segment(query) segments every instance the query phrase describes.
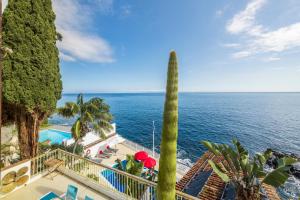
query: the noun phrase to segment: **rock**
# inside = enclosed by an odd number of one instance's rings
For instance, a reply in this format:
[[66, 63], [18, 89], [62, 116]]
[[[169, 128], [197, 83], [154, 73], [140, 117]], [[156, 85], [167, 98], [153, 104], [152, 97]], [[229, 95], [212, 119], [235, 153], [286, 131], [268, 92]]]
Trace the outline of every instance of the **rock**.
[[[269, 149], [267, 150], [271, 150], [273, 154], [272, 155], [267, 161], [266, 164], [270, 167], [274, 169], [275, 167], [276, 169], [278, 165], [278, 161], [280, 158], [287, 157], [287, 156], [290, 157], [297, 159], [299, 161], [300, 161], [300, 156], [292, 153], [286, 153], [277, 151], [275, 150]], [[300, 162], [297, 162], [297, 163], [292, 166], [290, 172], [290, 174], [294, 176], [295, 178], [300, 179]]]
[[295, 164], [294, 164], [292, 168], [291, 169], [291, 174], [297, 178], [300, 179], [300, 162], [299, 162]]

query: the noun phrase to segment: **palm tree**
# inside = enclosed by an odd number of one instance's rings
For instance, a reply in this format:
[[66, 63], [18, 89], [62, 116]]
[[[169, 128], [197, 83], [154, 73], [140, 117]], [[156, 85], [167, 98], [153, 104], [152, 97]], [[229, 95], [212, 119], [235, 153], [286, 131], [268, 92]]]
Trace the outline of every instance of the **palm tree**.
[[112, 116], [110, 112], [110, 106], [105, 103], [103, 99], [99, 98], [93, 98], [86, 102], [84, 102], [83, 98], [83, 94], [79, 94], [77, 98], [77, 102], [66, 102], [64, 107], [58, 108], [58, 114], [66, 118], [72, 118], [76, 117], [75, 123], [73, 124], [71, 129], [72, 137], [74, 138], [75, 142], [73, 153], [75, 153], [76, 147], [79, 141], [89, 132], [93, 129], [97, 133], [103, 138], [106, 138], [105, 132], [111, 130], [112, 126], [111, 127]]
[[283, 185], [288, 178], [290, 169], [292, 164], [296, 162], [296, 160], [292, 158], [288, 157], [281, 158], [278, 162], [278, 167], [273, 171], [268, 173], [264, 171], [264, 166], [272, 154], [271, 150], [268, 150], [262, 154], [257, 154], [251, 159], [249, 158], [249, 154], [247, 150], [241, 145], [239, 141], [233, 140], [233, 147], [225, 144], [220, 144], [212, 143], [207, 141], [203, 141], [202, 144], [209, 149], [210, 152], [216, 156], [220, 156], [224, 158], [225, 162], [220, 163], [216, 163], [211, 160], [208, 161], [211, 166], [216, 174], [225, 182], [231, 182], [235, 186], [237, 194], [235, 199], [242, 200], [256, 200], [261, 199], [261, 192], [262, 184], [267, 184], [276, 187]]

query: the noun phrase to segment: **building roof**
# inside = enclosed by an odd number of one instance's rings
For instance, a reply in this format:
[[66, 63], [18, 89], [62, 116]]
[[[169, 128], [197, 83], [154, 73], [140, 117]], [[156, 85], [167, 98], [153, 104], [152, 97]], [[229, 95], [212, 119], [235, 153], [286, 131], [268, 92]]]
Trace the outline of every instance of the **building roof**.
[[[233, 186], [224, 182], [212, 169], [207, 160], [212, 160], [216, 163], [221, 163], [226, 164], [224, 158], [219, 156], [215, 156], [209, 152], [205, 152], [197, 161], [193, 166], [182, 178], [176, 185], [176, 189], [178, 190], [199, 198], [200, 199], [211, 200], [230, 199], [234, 199], [235, 193]], [[270, 200], [280, 200], [276, 192], [276, 189], [271, 186], [264, 184], [263, 186]]]

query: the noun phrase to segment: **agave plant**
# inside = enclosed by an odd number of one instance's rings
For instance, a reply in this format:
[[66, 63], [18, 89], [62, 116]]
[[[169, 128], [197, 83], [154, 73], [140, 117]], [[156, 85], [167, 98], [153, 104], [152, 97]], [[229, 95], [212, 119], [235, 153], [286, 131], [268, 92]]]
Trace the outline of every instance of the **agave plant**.
[[261, 199], [262, 196], [261, 191], [262, 184], [267, 184], [276, 187], [283, 185], [288, 178], [290, 169], [292, 164], [296, 162], [296, 160], [292, 158], [288, 157], [281, 158], [278, 163], [278, 167], [269, 173], [264, 170], [264, 166], [266, 162], [273, 153], [269, 150], [268, 150], [262, 154], [257, 154], [251, 159], [250, 159], [248, 151], [241, 145], [239, 141], [233, 139], [233, 147], [225, 144], [220, 144], [212, 143], [208, 141], [203, 141], [202, 144], [212, 153], [216, 156], [222, 156], [226, 162], [216, 163], [211, 160], [208, 161], [212, 168], [215, 173], [225, 182], [231, 182], [235, 186], [236, 190], [236, 199], [254, 200]]
[[58, 108], [58, 114], [66, 118], [72, 118], [77, 117], [76, 120], [71, 129], [72, 135], [75, 141], [73, 152], [75, 152], [78, 142], [92, 129], [97, 133], [103, 138], [105, 138], [105, 131], [109, 131], [112, 127], [110, 123], [112, 120], [112, 115], [110, 114], [109, 107], [106, 103], [104, 103], [103, 99], [97, 98], [93, 98], [86, 102], [84, 102], [82, 93], [77, 96], [77, 102], [67, 102], [64, 107]]

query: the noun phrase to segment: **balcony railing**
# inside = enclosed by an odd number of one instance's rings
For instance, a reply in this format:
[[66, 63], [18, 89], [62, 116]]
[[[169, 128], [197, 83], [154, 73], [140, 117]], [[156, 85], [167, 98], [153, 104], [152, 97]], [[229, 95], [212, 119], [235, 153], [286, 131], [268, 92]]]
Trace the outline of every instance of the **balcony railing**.
[[[51, 159], [58, 159], [64, 161], [64, 165], [59, 168], [59, 170], [66, 175], [72, 176], [73, 179], [76, 175], [78, 181], [82, 180], [82, 184], [88, 184], [88, 186], [93, 187], [99, 188], [99, 193], [104, 191], [106, 195], [110, 196], [110, 194], [116, 198], [127, 199], [156, 200], [156, 194], [157, 184], [153, 182], [144, 179], [105, 165], [97, 163], [74, 154], [64, 151], [60, 149], [57, 149], [50, 152], [41, 155], [37, 157], [32, 159], [32, 165], [31, 176], [33, 177], [43, 173], [47, 172], [48, 167], [44, 164], [46, 160]], [[197, 198], [181, 192], [177, 191], [176, 194], [176, 200], [188, 200], [186, 199], [196, 200]]]

